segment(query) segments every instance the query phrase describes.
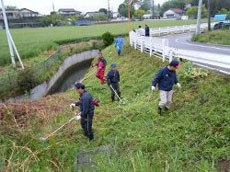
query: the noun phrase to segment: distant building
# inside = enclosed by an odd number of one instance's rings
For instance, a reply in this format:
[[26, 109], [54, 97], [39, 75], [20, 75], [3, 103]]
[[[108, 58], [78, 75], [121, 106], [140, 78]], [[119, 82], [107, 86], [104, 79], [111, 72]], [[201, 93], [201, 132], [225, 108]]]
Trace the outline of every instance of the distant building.
[[94, 17], [100, 15], [105, 15], [105, 13], [101, 12], [87, 12], [84, 17], [87, 18]]
[[115, 19], [119, 17], [119, 13], [117, 12], [113, 12], [112, 17], [113, 15], [114, 20]]
[[[21, 8], [23, 9], [18, 9], [6, 10], [6, 14], [8, 19], [17, 19], [24, 18], [33, 17], [37, 17], [42, 16], [37, 12], [33, 11], [26, 8]], [[0, 19], [3, 19], [3, 14], [1, 9], [0, 12]]]
[[163, 14], [163, 18], [168, 19], [181, 19], [182, 16], [184, 12], [182, 9], [178, 8], [172, 8], [170, 9]]
[[76, 9], [70, 8], [66, 8], [64, 9], [59, 9], [58, 12], [59, 14], [67, 17], [70, 16], [77, 16], [81, 15], [82, 12], [78, 11], [74, 10]]
[[143, 17], [145, 19], [151, 19], [152, 18], [152, 14], [144, 14]]

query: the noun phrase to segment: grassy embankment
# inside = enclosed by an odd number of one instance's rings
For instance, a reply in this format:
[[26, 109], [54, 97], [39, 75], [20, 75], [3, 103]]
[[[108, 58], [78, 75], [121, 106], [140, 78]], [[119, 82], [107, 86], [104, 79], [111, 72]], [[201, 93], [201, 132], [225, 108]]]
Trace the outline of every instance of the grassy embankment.
[[9, 65], [1, 68], [0, 85], [0, 98], [3, 99], [7, 99], [7, 98], [24, 94], [29, 91], [33, 88], [42, 83], [49, 80], [54, 74], [58, 69], [65, 59], [71, 55], [79, 53], [85, 51], [95, 49], [100, 49], [104, 47], [103, 41], [96, 41], [90, 40], [92, 41], [73, 44], [66, 45], [59, 48], [58, 51], [51, 51], [45, 52], [41, 54], [37, 57], [24, 60], [25, 70], [21, 70], [15, 71]]
[[[122, 34], [128, 34], [128, 23], [117, 23], [115, 24], [108, 24], [88, 26], [76, 27], [60, 27], [48, 28], [16, 29], [12, 29], [11, 32], [16, 44], [20, 54], [23, 59], [29, 58], [37, 56], [42, 52], [52, 49], [56, 49], [60, 44], [64, 44], [72, 42], [79, 42], [86, 41], [97, 38], [98, 40], [102, 34], [108, 31], [115, 35]], [[139, 22], [132, 22], [131, 25], [132, 28], [137, 28], [141, 24], [144, 28], [144, 24], [149, 24], [150, 27], [163, 27], [167, 26], [180, 25], [191, 24], [195, 23], [195, 20], [190, 20], [186, 21], [157, 21], [151, 22], [147, 21]], [[0, 46], [0, 66], [10, 63], [10, 59], [9, 55], [8, 46], [4, 30], [0, 30], [0, 35], [1, 39]]]
[[219, 30], [217, 31], [205, 32], [197, 36], [195, 36], [193, 37], [193, 41], [195, 41], [205, 43], [217, 44], [224, 45], [230, 45], [230, 30]]
[[[21, 171], [25, 170], [34, 171], [77, 171], [74, 167], [76, 155], [81, 150], [109, 144], [112, 148], [109, 155], [101, 153], [92, 157], [93, 161], [99, 166], [94, 168], [95, 171], [186, 171], [218, 171], [217, 167], [221, 164], [222, 160], [229, 160], [230, 150], [230, 104], [229, 100], [230, 92], [229, 77], [195, 68], [188, 64], [184, 64], [184, 67], [178, 71], [179, 78], [183, 87], [180, 91], [175, 88], [174, 105], [171, 111], [161, 116], [157, 115], [158, 92], [151, 93], [150, 88], [152, 78], [159, 68], [165, 65], [160, 60], [141, 53], [132, 49], [127, 44], [124, 51], [125, 55], [121, 57], [115, 56], [115, 48], [111, 46], [105, 49], [104, 52], [109, 64], [112, 62], [116, 62], [121, 73], [121, 89], [125, 104], [116, 103], [112, 104], [110, 101], [110, 90], [105, 86], [102, 90], [98, 80], [93, 77], [85, 81], [87, 89], [95, 97], [101, 99], [101, 106], [96, 109], [94, 122], [95, 140], [89, 143], [83, 136], [78, 122], [73, 122], [46, 143], [42, 143], [38, 138], [52, 131], [73, 116], [73, 114], [67, 105], [78, 98], [75, 91], [70, 91], [55, 96], [51, 96], [35, 102], [9, 106], [7, 113], [2, 112], [0, 130], [0, 169], [12, 171]], [[0, 108], [2, 111], [6, 108]]]

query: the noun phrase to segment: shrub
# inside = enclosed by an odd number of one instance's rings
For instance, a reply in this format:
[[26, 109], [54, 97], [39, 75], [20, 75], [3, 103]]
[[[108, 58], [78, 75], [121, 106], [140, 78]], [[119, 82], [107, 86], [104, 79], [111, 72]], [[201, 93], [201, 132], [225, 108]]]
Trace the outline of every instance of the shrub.
[[201, 78], [203, 78], [207, 77], [209, 73], [208, 72], [206, 69], [202, 68], [195, 67], [191, 62], [187, 62], [183, 64], [183, 68], [180, 71], [179, 75], [180, 79], [181, 79], [187, 82]]
[[109, 45], [113, 44], [114, 40], [114, 36], [109, 32], [107, 32], [103, 34], [102, 37], [103, 41], [105, 45], [105, 46], [109, 46]]

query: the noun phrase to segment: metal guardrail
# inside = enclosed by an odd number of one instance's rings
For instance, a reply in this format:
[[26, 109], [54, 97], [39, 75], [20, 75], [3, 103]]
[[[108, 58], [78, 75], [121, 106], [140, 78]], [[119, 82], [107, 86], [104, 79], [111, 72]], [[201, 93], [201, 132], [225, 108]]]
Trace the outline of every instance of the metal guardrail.
[[[169, 43], [167, 39], [165, 39], [157, 37], [153, 37], [154, 35], [161, 36], [159, 35], [169, 34], [189, 32], [191, 32], [195, 31], [196, 27], [196, 25], [184, 25], [186, 26], [167, 27], [165, 28], [151, 29], [150, 35], [152, 36], [148, 37], [142, 36], [142, 34], [140, 34], [140, 31], [136, 32], [132, 31], [129, 33], [130, 39], [130, 45], [134, 47], [136, 49], [149, 54], [151, 56], [156, 56], [160, 58], [164, 61], [167, 60], [171, 61], [173, 59], [183, 59], [191, 61], [195, 64], [227, 74], [230, 74], [230, 57], [229, 55], [217, 54], [205, 52], [199, 52], [192, 50], [186, 50], [177, 48], [173, 48], [169, 46]], [[207, 24], [202, 24], [201, 26], [202, 30], [208, 29], [207, 28]], [[212, 22], [212, 26], [216, 25]]]

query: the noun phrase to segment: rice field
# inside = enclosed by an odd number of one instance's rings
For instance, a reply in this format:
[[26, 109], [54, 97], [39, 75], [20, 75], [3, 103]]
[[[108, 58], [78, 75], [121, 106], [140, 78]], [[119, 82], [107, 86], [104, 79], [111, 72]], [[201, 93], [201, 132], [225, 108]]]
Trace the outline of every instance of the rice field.
[[[19, 52], [23, 59], [32, 57], [36, 56], [43, 51], [53, 48], [55, 48], [58, 46], [57, 41], [64, 41], [66, 42], [76, 40], [81, 40], [82, 38], [86, 38], [99, 37], [104, 33], [108, 31], [116, 35], [121, 34], [127, 34], [129, 29], [128, 23], [118, 23], [114, 24], [108, 24], [88, 26], [84, 26], [80, 27], [76, 26], [66, 27], [41, 28], [35, 28], [15, 29], [11, 29], [11, 32], [19, 51]], [[151, 27], [162, 27], [178, 25], [192, 24], [196, 22], [195, 20], [179, 21], [180, 20], [170, 21], [160, 20], [158, 21], [148, 21], [132, 22], [131, 27], [132, 29], [136, 28], [140, 25], [144, 27], [145, 24], [147, 24]], [[10, 58], [9, 54], [7, 41], [6, 36], [4, 30], [0, 30], [0, 65], [9, 64], [10, 62]]]

